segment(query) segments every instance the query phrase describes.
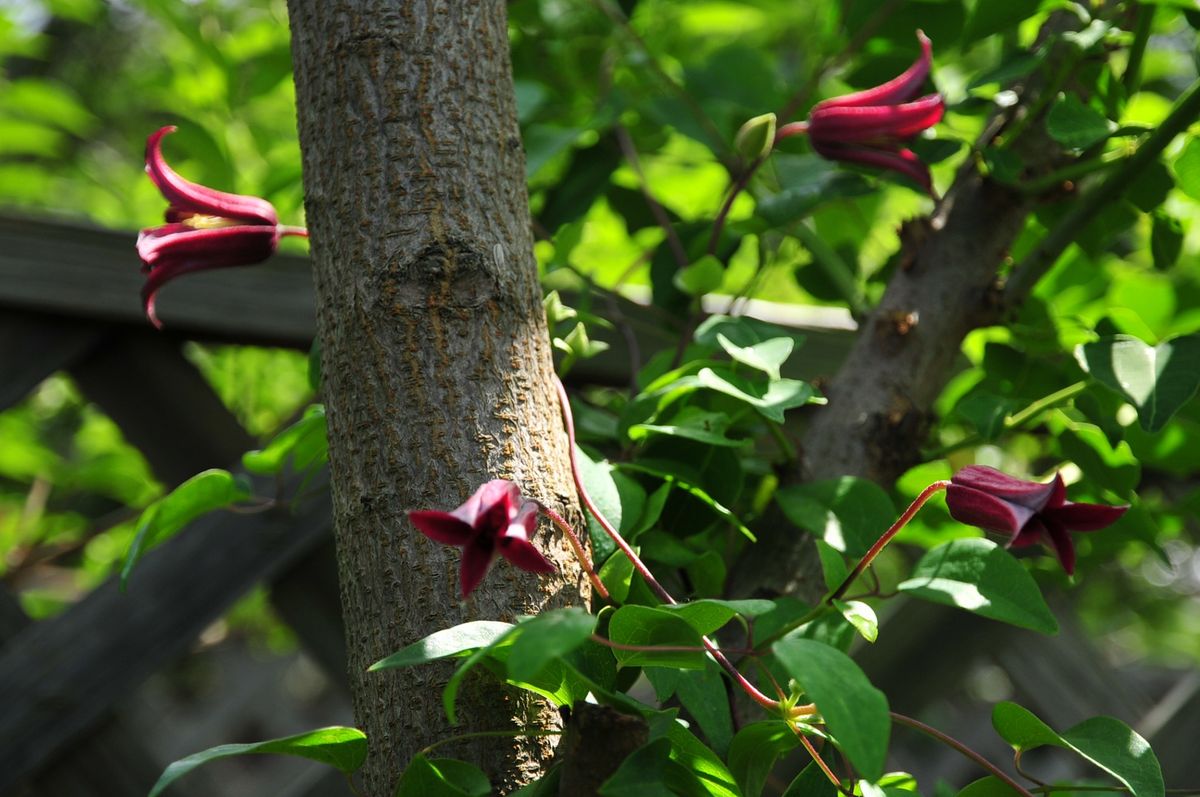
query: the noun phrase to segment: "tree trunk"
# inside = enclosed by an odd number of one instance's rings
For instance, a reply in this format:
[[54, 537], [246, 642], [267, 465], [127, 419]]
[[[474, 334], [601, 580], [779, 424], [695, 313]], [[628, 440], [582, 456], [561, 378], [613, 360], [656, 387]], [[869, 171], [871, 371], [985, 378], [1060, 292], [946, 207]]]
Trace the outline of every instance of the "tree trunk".
[[[389, 795], [404, 765], [417, 750], [457, 732], [552, 727], [559, 719], [539, 701], [480, 678], [457, 703], [464, 727], [449, 729], [440, 698], [451, 665], [367, 674], [369, 664], [436, 630], [479, 618], [512, 620], [519, 614], [583, 602], [588, 587], [565, 542], [544, 523], [535, 541], [561, 572], [541, 578], [500, 562], [466, 603], [458, 594], [459, 551], [431, 543], [407, 522], [406, 510], [456, 507], [488, 478], [513, 478], [526, 493], [580, 520], [554, 388], [549, 345], [532, 251], [523, 154], [516, 118], [504, 3], [499, 0], [346, 0], [334, 3], [291, 1], [291, 19], [300, 134], [316, 287], [342, 600], [357, 721], [370, 737], [371, 754], [363, 774], [368, 795]], [[538, 775], [551, 750], [545, 739], [490, 738], [437, 751], [476, 762], [503, 792]]]

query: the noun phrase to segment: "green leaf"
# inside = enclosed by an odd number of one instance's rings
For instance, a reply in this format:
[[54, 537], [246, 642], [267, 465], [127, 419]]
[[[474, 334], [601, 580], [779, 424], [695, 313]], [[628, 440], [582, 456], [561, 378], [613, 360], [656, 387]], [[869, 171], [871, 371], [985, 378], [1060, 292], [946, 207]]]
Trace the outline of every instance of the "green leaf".
[[1152, 214], [1151, 245], [1151, 252], [1155, 268], [1163, 271], [1168, 270], [1176, 264], [1182, 251], [1184, 236], [1183, 224], [1179, 219], [1162, 209], [1158, 209]]
[[674, 797], [683, 789], [689, 789], [697, 777], [683, 766], [671, 759], [671, 741], [665, 737], [650, 742], [630, 755], [612, 776], [600, 786], [598, 793], [607, 797]]
[[328, 727], [292, 736], [254, 743], [220, 745], [176, 761], [167, 767], [149, 793], [149, 797], [157, 797], [174, 781], [201, 765], [217, 759], [246, 754], [277, 754], [301, 757], [329, 765], [346, 774], [355, 772], [362, 764], [366, 757], [368, 748], [366, 735], [358, 729], [346, 727]]
[[1124, 396], [1136, 407], [1141, 427], [1150, 432], [1159, 431], [1177, 411], [1194, 396], [1200, 384], [1200, 335], [1189, 335], [1168, 340], [1152, 347], [1137, 338], [1127, 335], [1116, 335], [1078, 346], [1074, 354], [1081, 367], [1104, 385]]
[[729, 417], [723, 413], [706, 411], [698, 407], [690, 406], [684, 408], [672, 418], [670, 424], [653, 424], [643, 423], [632, 425], [627, 433], [630, 440], [637, 442], [653, 434], [659, 434], [689, 439], [712, 445], [728, 447], [740, 447], [749, 441], [732, 439], [724, 435], [730, 423]]
[[965, 25], [963, 37], [963, 46], [968, 45], [988, 36], [1015, 28], [1019, 23], [1036, 12], [1041, 4], [1039, 0], [1006, 0], [1006, 2], [982, 2], [974, 4]]
[[859, 667], [849, 656], [823, 643], [792, 636], [779, 641], [773, 647], [774, 655], [789, 676], [795, 679], [820, 712], [830, 733], [851, 762], [863, 776], [870, 780], [876, 780], [883, 774], [891, 723], [887, 699], [882, 692], [873, 686]]
[[715, 314], [705, 319], [697, 328], [693, 336], [695, 342], [704, 346], [720, 347], [719, 336], [723, 336], [736, 347], [747, 348], [778, 338], [790, 338], [793, 342], [793, 349], [798, 347], [804, 342], [804, 336], [785, 328], [747, 316], [732, 317], [725, 315]]
[[[699, 633], [681, 617], [664, 609], [635, 605], [620, 607], [610, 618], [608, 632], [611, 641], [623, 645], [650, 648], [646, 650], [631, 650], [613, 649], [614, 656], [621, 666], [646, 666], [675, 667], [683, 669], [703, 669], [705, 665], [705, 655], [701, 649], [702, 643]], [[656, 646], [697, 648], [697, 651], [655, 650]]]
[[1065, 147], [1072, 149], [1085, 149], [1105, 139], [1116, 130], [1117, 125], [1102, 114], [1083, 102], [1074, 93], [1066, 93], [1057, 100], [1048, 112], [1046, 120], [1046, 129], [1050, 136]]
[[915, 566], [909, 579], [899, 585], [898, 590], [932, 602], [958, 607], [982, 616], [1048, 634], [1055, 634], [1058, 629], [1056, 619], [1047, 606], [1035, 581], [1012, 555], [992, 541], [980, 538], [964, 538], [950, 541], [928, 552]]
[[[619, 530], [622, 528], [622, 508], [619, 491], [613, 477], [612, 466], [606, 461], [594, 461], [580, 448], [576, 446], [579, 476], [596, 506], [612, 525]], [[594, 561], [603, 562], [616, 550], [616, 545], [592, 515], [588, 511], [587, 520]]]
[[309, 407], [302, 418], [276, 435], [264, 449], [247, 452], [242, 459], [243, 467], [249, 472], [262, 475], [278, 475], [290, 461], [295, 470], [304, 472], [328, 462], [327, 424], [324, 406], [318, 404]]
[[719, 373], [711, 368], [702, 368], [696, 376], [701, 386], [728, 395], [753, 407], [765, 417], [778, 423], [783, 423], [786, 410], [812, 403], [823, 403], [809, 384], [800, 380], [786, 379], [774, 380], [764, 387], [725, 371]]
[[818, 539], [814, 541], [819, 555], [824, 581], [828, 590], [832, 591], [839, 587], [850, 573], [843, 554], [823, 540]]
[[719, 758], [693, 734], [679, 723], [672, 720], [667, 727], [666, 737], [672, 742], [672, 759], [694, 774], [703, 786], [702, 794], [712, 797], [741, 797], [739, 793], [733, 776]]
[[703, 670], [678, 670], [678, 680], [675, 686], [675, 692], [683, 706], [700, 727], [713, 750], [719, 755], [724, 756], [733, 736], [733, 725], [725, 682], [716, 665], [710, 662]]
[[712, 255], [705, 255], [695, 262], [690, 264], [676, 272], [673, 279], [674, 286], [689, 296], [698, 296], [715, 291], [722, 285], [725, 275], [725, 269], [721, 261]]
[[709, 635], [722, 627], [737, 615], [752, 617], [762, 615], [775, 609], [775, 603], [769, 600], [757, 599], [733, 600], [702, 599], [690, 602], [657, 607], [658, 609], [677, 615], [687, 622], [698, 634]]
[[770, 773], [779, 757], [800, 745], [796, 733], [782, 720], [770, 720], [750, 724], [739, 730], [730, 745], [728, 757], [729, 767], [741, 790], [744, 797], [759, 797]]
[[716, 338], [722, 349], [734, 360], [764, 372], [773, 380], [781, 379], [780, 368], [792, 354], [796, 341], [790, 337], [777, 337], [748, 346], [739, 346], [723, 334], [717, 333]]
[[1128, 789], [1134, 797], [1163, 797], [1165, 790], [1160, 765], [1146, 740], [1121, 721], [1107, 716], [1093, 717], [1059, 734], [1026, 709], [1014, 703], [1002, 702], [993, 709], [993, 724], [999, 734], [1017, 750], [1022, 751], [1046, 745], [1057, 746], [1074, 752], [1109, 773]]
[[785, 488], [776, 493], [776, 501], [790, 521], [849, 557], [861, 557], [889, 527], [896, 518], [895, 508], [886, 492], [869, 480], [852, 477], [843, 477], [838, 479], [810, 482]]
[[485, 797], [492, 793], [490, 781], [483, 772], [467, 762], [451, 759], [429, 759], [419, 754], [412, 759], [402, 775], [394, 793], [396, 797]]
[[782, 797], [837, 797], [839, 791], [814, 761], [805, 767], [790, 784]]
[[691, 495], [710, 507], [709, 508], [752, 542], [756, 543], [757, 539], [753, 532], [742, 523], [735, 514], [692, 481], [681, 477], [676, 471], [682, 463], [663, 460], [642, 459], [637, 461], [620, 463], [620, 467], [628, 470], [650, 474], [666, 480], [669, 484]]
[[841, 613], [844, 618], [852, 625], [867, 642], [873, 643], [878, 638], [878, 619], [873, 609], [866, 603], [859, 601], [846, 601], [836, 600], [832, 603]]
[[120, 577], [121, 589], [125, 588], [133, 569], [145, 551], [173, 536], [194, 520], [208, 513], [247, 499], [252, 495], [247, 481], [225, 470], [211, 469], [193, 476], [144, 510], [138, 522], [138, 531], [127, 555]]
[[1001, 780], [993, 776], [988, 776], [969, 784], [957, 793], [956, 797], [1020, 797], [1020, 793]]
[[520, 624], [520, 631], [508, 653], [507, 670], [510, 679], [516, 681], [528, 681], [538, 674], [547, 664], [570, 653], [589, 639], [596, 625], [596, 617], [576, 606], [543, 612]]
[[1187, 141], [1182, 152], [1173, 163], [1173, 169], [1178, 187], [1192, 199], [1200, 200], [1200, 137], [1191, 137]]
[[512, 624], [495, 621], [473, 621], [436, 632], [371, 665], [367, 671], [373, 671], [411, 666], [453, 656], [458, 656], [487, 647], [514, 628]]

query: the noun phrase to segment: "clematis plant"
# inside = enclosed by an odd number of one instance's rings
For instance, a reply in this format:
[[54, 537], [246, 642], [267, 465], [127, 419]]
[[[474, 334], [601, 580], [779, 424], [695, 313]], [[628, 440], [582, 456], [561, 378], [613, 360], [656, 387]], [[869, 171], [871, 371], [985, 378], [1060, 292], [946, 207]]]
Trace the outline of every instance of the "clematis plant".
[[944, 100], [938, 92], [917, 97], [931, 70], [932, 47], [930, 39], [921, 31], [916, 31], [922, 53], [909, 69], [890, 81], [869, 89], [822, 101], [813, 107], [807, 121], [790, 123], [779, 128], [775, 141], [796, 135], [807, 134], [814, 150], [825, 159], [857, 163], [897, 172], [918, 183], [929, 195], [934, 195], [929, 169], [905, 144], [921, 132], [938, 123], [944, 114]]
[[946, 489], [946, 502], [951, 515], [960, 522], [1009, 535], [1008, 546], [1020, 548], [1043, 542], [1054, 551], [1067, 574], [1073, 574], [1075, 562], [1074, 544], [1070, 532], [1094, 532], [1110, 526], [1127, 511], [1128, 507], [1066, 501], [1066, 487], [1059, 473], [1048, 484], [1022, 480], [985, 466], [968, 466], [955, 473]]
[[552, 573], [557, 569], [529, 541], [536, 528], [539, 506], [536, 501], [523, 500], [518, 486], [512, 481], [497, 479], [485, 483], [459, 507], [451, 511], [421, 510], [409, 512], [409, 519], [418, 530], [434, 541], [463, 548], [460, 578], [463, 597], [467, 598], [483, 579], [498, 554], [520, 569], [536, 573]]
[[145, 156], [146, 172], [169, 204], [165, 214], [166, 224], [141, 230], [136, 245], [147, 278], [141, 293], [144, 311], [153, 325], [161, 328], [155, 309], [156, 293], [163, 285], [181, 275], [199, 271], [260, 263], [270, 257], [276, 250], [280, 238], [287, 235], [307, 237], [306, 228], [280, 225], [275, 208], [266, 199], [223, 192], [188, 181], [175, 172], [166, 162], [161, 151], [161, 140], [177, 128], [166, 125], [148, 137]]

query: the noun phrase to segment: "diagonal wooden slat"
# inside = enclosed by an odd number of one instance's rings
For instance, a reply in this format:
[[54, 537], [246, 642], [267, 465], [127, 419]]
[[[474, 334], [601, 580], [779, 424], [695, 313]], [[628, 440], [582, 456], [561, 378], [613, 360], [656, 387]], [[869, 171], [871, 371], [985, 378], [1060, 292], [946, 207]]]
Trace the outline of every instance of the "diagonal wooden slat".
[[63, 614], [25, 629], [0, 651], [0, 766], [0, 793], [43, 765], [107, 712], [114, 702], [184, 651], [201, 631], [253, 585], [279, 576], [331, 535], [331, 509], [327, 491], [322, 491], [294, 516], [280, 510], [252, 516], [222, 513], [207, 516], [148, 555], [135, 571], [127, 594], [111, 579]]

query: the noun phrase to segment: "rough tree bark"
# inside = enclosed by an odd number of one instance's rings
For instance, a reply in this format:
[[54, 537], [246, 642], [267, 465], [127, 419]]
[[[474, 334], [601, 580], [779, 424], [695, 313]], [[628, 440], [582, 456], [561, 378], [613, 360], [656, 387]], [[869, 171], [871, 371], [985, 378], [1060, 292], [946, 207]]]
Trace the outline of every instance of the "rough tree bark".
[[[536, 275], [503, 0], [293, 0], [289, 3], [306, 199], [315, 274], [342, 599], [357, 721], [370, 737], [371, 754], [363, 774], [368, 795], [387, 795], [412, 753], [455, 732], [554, 726], [558, 716], [528, 694], [503, 691], [494, 682], [478, 683], [458, 700], [464, 726], [449, 730], [440, 700], [448, 666], [366, 673], [369, 664], [438, 629], [479, 618], [511, 620], [518, 614], [584, 601], [587, 586], [564, 541], [543, 524], [537, 543], [560, 568], [558, 576], [539, 578], [499, 562], [467, 603], [458, 596], [459, 551], [432, 544], [408, 525], [407, 509], [456, 507], [488, 478], [512, 478], [526, 492], [580, 521], [569, 470], [568, 453], [552, 382], [552, 364]], [[439, 754], [466, 758], [482, 766], [502, 792], [535, 776], [551, 751], [546, 739], [488, 739], [439, 749]]]

